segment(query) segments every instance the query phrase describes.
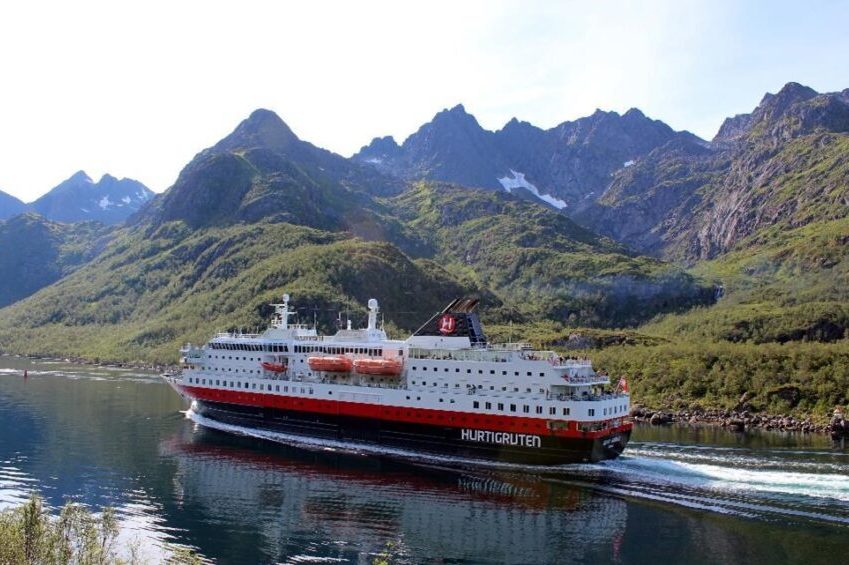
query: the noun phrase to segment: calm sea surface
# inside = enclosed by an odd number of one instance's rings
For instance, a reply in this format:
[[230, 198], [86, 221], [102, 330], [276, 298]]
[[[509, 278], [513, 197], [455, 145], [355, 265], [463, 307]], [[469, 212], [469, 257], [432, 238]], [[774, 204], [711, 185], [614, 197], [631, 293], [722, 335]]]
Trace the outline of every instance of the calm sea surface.
[[388, 548], [399, 563], [849, 563], [849, 452], [834, 447], [828, 438], [768, 434], [734, 434], [707, 428], [639, 428], [624, 457], [606, 464], [543, 468], [473, 466], [461, 461], [417, 459], [413, 456], [378, 457], [323, 443], [299, 446], [205, 428], [186, 414], [186, 406], [155, 374], [0, 357], [0, 508], [19, 503], [36, 489], [55, 507], [70, 499], [98, 508], [108, 504], [117, 508], [128, 538], [140, 540], [154, 561], [165, 544], [189, 545], [217, 563], [369, 563]]

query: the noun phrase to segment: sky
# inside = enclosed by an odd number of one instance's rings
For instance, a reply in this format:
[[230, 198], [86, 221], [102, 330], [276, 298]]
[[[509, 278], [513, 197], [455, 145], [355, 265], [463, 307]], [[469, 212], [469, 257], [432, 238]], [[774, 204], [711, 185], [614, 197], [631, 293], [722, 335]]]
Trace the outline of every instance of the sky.
[[461, 103], [487, 129], [499, 129], [514, 116], [544, 128], [591, 114], [596, 108], [623, 112], [635, 106], [651, 117], [706, 138], [713, 137], [725, 117], [753, 110], [765, 92], [774, 92], [793, 80], [825, 93], [849, 87], [849, 2], [806, 2], [701, 0], [637, 2], [598, 1], [322, 2], [179, 0], [49, 2], [13, 0], [0, 5], [0, 189], [29, 202], [81, 169], [97, 180], [104, 173], [137, 179], [159, 193], [169, 187], [194, 155], [228, 134], [257, 107], [275, 111], [303, 139], [348, 157], [376, 136], [393, 135], [399, 143], [440, 110]]

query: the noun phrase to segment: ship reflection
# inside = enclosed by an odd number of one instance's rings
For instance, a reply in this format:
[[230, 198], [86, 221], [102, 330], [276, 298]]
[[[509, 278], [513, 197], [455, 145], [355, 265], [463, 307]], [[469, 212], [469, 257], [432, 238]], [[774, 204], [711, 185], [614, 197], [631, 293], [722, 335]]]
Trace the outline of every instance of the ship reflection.
[[404, 562], [440, 559], [480, 562], [535, 562], [608, 561], [615, 559], [627, 520], [627, 506], [624, 501], [512, 471], [461, 469], [418, 465], [413, 463], [327, 451], [305, 450], [187, 425], [159, 446], [161, 454], [176, 463], [173, 485], [181, 509], [201, 523], [227, 525], [212, 553], [229, 562], [329, 558], [360, 561], [387, 550]]

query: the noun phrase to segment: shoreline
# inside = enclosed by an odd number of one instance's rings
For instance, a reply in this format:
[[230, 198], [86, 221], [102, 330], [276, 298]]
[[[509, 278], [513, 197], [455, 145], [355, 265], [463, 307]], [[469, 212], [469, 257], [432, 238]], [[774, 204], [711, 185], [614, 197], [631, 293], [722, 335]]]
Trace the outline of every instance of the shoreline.
[[703, 425], [722, 428], [737, 432], [753, 430], [788, 432], [807, 434], [824, 434], [831, 435], [833, 439], [849, 438], [849, 421], [842, 415], [835, 414], [828, 423], [817, 423], [808, 416], [802, 419], [789, 415], [755, 413], [745, 410], [698, 409], [694, 410], [655, 410], [636, 404], [632, 408], [630, 415], [637, 422], [654, 426], [673, 425]]
[[44, 355], [26, 355], [2, 352], [0, 357], [29, 359], [35, 361], [63, 362], [76, 365], [90, 366], [110, 368], [135, 369], [155, 371], [162, 373], [173, 371], [179, 369], [179, 365], [175, 364], [144, 363], [140, 362], [95, 361], [78, 357], [60, 357]]

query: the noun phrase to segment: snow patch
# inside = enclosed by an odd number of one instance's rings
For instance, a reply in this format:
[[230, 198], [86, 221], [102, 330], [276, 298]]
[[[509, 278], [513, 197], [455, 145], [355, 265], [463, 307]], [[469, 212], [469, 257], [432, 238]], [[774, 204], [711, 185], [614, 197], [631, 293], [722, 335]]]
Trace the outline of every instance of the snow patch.
[[375, 158], [371, 158], [364, 160], [368, 163], [378, 165], [383, 163], [383, 160], [379, 158], [373, 157]]
[[130, 204], [131, 200], [130, 197], [126, 196], [121, 199], [121, 200], [125, 205], [128, 204]]
[[101, 209], [105, 210], [111, 206], [113, 205], [108, 196], [105, 196], [99, 200], [98, 205]]
[[82, 212], [86, 213], [88, 213], [86, 214], [91, 213], [90, 210], [89, 210], [85, 208], [81, 208]]
[[633, 160], [629, 160], [623, 163], [623, 167], [626, 168], [631, 166], [634, 165], [635, 161]]
[[136, 198], [140, 201], [143, 202], [149, 199], [151, 195], [142, 191], [140, 191], [136, 194]]
[[565, 209], [568, 205], [566, 202], [551, 195], [547, 194], [542, 194], [537, 187], [525, 179], [525, 175], [523, 173], [510, 169], [513, 178], [506, 176], [497, 180], [508, 193], [512, 193], [512, 190], [516, 188], [524, 188], [530, 192], [539, 199], [553, 206], [558, 209]]

